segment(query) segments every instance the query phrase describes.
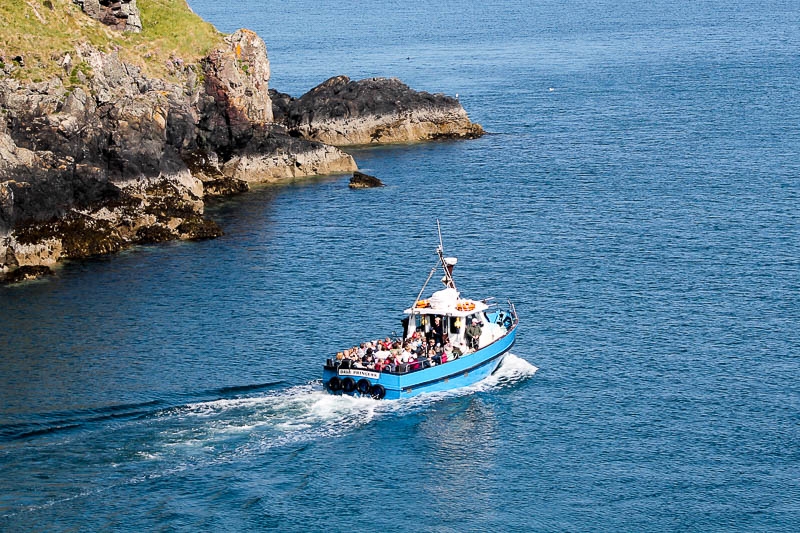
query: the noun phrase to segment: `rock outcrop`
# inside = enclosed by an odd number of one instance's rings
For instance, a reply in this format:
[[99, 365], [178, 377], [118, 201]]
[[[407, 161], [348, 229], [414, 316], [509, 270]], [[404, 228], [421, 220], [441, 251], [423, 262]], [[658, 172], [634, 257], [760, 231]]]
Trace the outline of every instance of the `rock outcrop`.
[[290, 134], [338, 146], [411, 142], [450, 138], [473, 138], [481, 136], [484, 132], [480, 125], [471, 122], [466, 112], [457, 99], [440, 94], [414, 91], [396, 78], [371, 78], [353, 82], [347, 76], [338, 76], [329, 79], [297, 99], [276, 91], [271, 91], [275, 119], [285, 125]]
[[139, 33], [142, 29], [142, 24], [140, 14], [135, 0], [73, 0], [74, 3], [79, 5], [87, 15], [117, 30], [134, 32]]
[[[226, 46], [214, 50], [202, 62], [205, 89], [205, 93], [213, 98], [213, 104], [217, 109], [204, 108], [204, 113], [209, 118], [227, 121], [226, 125], [214, 124], [219, 133], [230, 134], [234, 143], [249, 135], [254, 126], [262, 127], [273, 121], [272, 103], [269, 95], [268, 86], [270, 71], [266, 47], [262, 39], [250, 30], [240, 30], [225, 38]], [[217, 144], [225, 144], [225, 139], [212, 139]]]

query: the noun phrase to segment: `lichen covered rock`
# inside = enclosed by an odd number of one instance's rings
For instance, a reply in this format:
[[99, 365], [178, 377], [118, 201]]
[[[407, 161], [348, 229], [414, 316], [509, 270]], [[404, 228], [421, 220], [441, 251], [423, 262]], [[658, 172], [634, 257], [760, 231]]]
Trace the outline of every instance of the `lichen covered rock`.
[[137, 33], [142, 30], [142, 24], [139, 10], [136, 4], [136, 0], [73, 0], [74, 3], [79, 5], [87, 15], [94, 19], [99, 21], [108, 26], [121, 31], [128, 31]]

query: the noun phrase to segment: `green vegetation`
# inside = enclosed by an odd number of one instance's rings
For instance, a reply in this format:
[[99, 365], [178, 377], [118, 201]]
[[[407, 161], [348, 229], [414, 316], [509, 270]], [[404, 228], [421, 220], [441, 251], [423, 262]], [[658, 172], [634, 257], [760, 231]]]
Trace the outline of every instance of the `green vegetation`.
[[72, 87], [80, 84], [80, 79], [78, 76], [78, 72], [82, 73], [86, 77], [91, 76], [91, 69], [89, 65], [84, 61], [82, 61], [73, 67], [70, 73], [69, 79], [69, 83]]
[[[117, 51], [123, 61], [137, 65], [149, 76], [169, 77], [168, 62], [179, 59], [188, 64], [198, 61], [223, 39], [223, 35], [191, 11], [184, 0], [137, 0], [144, 30], [139, 34], [116, 31], [87, 16], [70, 0], [2, 0], [0, 4], [0, 60], [5, 66], [14, 65], [13, 76], [23, 82], [60, 76], [70, 83], [78, 71], [65, 72], [61, 65], [64, 57], [69, 52], [75, 61], [75, 49], [78, 44], [88, 43], [105, 52]], [[21, 67], [14, 59], [18, 57], [23, 59]]]

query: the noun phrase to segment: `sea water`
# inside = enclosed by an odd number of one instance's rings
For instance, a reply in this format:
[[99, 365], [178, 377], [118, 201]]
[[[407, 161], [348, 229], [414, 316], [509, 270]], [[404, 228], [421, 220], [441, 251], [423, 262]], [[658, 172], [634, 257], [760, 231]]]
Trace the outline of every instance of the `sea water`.
[[[226, 231], [218, 240], [139, 247], [114, 256], [65, 264], [52, 279], [1, 289], [0, 303], [0, 531], [243, 531], [797, 531], [800, 527], [800, 36], [800, 6], [795, 2], [587, 2], [583, 1], [295, 2], [189, 0], [193, 9], [225, 32], [248, 26], [265, 38], [273, 70], [271, 87], [297, 96], [331, 76], [397, 76], [413, 88], [455, 95], [489, 134], [478, 140], [352, 150], [360, 168], [387, 183], [382, 189], [349, 191], [345, 175], [265, 187], [213, 205], [208, 212]], [[465, 296], [512, 298], [522, 318], [517, 343], [498, 374], [470, 389], [394, 403], [329, 396], [320, 388], [321, 362], [339, 348], [399, 330], [400, 311], [412, 301], [436, 259], [436, 219], [442, 223], [445, 250], [460, 259], [454, 275]]]

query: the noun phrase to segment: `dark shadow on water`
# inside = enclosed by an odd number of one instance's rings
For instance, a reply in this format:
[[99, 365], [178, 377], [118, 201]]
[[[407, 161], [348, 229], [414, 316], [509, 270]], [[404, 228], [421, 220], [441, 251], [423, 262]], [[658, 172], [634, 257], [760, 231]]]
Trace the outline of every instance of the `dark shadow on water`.
[[283, 380], [266, 383], [230, 386], [158, 400], [136, 403], [114, 405], [93, 409], [68, 411], [29, 415], [30, 419], [26, 421], [0, 425], [0, 442], [18, 441], [51, 434], [83, 429], [97, 423], [113, 420], [133, 420], [150, 418], [168, 410], [179, 408], [190, 404], [199, 402], [241, 398], [248, 393], [259, 392], [273, 389], [284, 384]]

